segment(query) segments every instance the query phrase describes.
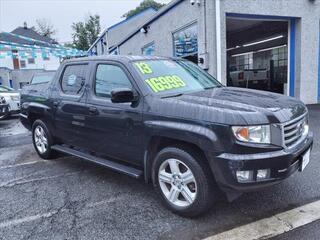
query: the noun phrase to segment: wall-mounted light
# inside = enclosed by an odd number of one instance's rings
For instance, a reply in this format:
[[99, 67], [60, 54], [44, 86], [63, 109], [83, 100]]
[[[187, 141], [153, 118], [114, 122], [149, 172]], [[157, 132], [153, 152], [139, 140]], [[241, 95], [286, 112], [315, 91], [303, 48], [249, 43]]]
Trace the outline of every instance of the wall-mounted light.
[[258, 50], [255, 52], [262, 52], [276, 49], [288, 46], [285, 44], [283, 45], [282, 45], [275, 47], [267, 48]]
[[252, 54], [260, 52], [268, 51], [284, 47], [288, 46], [286, 45], [288, 44], [283, 44], [285, 45], [282, 45], [274, 47], [267, 48], [254, 51], [247, 52], [236, 54], [230, 56], [232, 57], [242, 56], [245, 55]]
[[285, 37], [283, 36], [285, 35], [280, 35], [275, 37], [274, 37], [263, 40], [250, 43], [242, 45], [244, 46], [242, 47], [246, 47], [259, 44], [271, 41]]
[[255, 53], [252, 51], [251, 52], [247, 52], [238, 54], [231, 55], [231, 57], [236, 57], [246, 55]]
[[242, 47], [238, 45], [237, 46], [230, 48], [227, 49], [227, 51], [229, 51]]

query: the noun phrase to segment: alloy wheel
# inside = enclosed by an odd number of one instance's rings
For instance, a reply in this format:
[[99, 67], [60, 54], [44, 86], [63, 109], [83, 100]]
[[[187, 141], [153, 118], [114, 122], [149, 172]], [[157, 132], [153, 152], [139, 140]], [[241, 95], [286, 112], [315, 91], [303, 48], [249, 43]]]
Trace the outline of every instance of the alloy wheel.
[[42, 126], [37, 126], [34, 131], [34, 139], [36, 147], [40, 154], [42, 154], [46, 152], [48, 148], [48, 142], [46, 134]]
[[189, 167], [181, 161], [177, 159], [166, 159], [161, 165], [159, 169], [158, 175], [158, 179], [160, 187], [162, 192], [170, 203], [178, 207], [187, 207], [191, 205], [195, 201], [197, 193], [197, 184], [194, 175]]

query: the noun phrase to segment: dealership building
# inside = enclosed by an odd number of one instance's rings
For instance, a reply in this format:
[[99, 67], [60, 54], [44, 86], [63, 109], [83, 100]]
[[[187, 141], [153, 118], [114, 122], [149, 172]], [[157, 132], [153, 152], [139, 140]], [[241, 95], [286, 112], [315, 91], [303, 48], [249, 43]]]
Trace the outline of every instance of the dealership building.
[[147, 10], [122, 22], [103, 32], [100, 37], [90, 48], [88, 52], [92, 55], [111, 54], [146, 55], [170, 56], [186, 58], [196, 63], [214, 76], [225, 85], [258, 89], [281, 93], [298, 98], [309, 104], [320, 103], [320, 0], [174, 0], [158, 11]]

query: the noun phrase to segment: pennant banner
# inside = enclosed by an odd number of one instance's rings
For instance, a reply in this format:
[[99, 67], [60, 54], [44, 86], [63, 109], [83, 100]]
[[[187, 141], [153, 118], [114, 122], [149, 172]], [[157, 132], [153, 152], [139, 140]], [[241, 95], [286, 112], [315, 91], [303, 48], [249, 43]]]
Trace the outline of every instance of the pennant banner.
[[63, 47], [60, 45], [55, 45], [55, 47], [45, 47], [34, 45], [28, 45], [11, 43], [0, 41], [0, 60], [2, 57], [2, 59], [7, 57], [14, 58], [34, 58], [41, 57], [44, 59], [49, 58], [47, 57], [53, 56], [61, 58], [72, 57], [83, 56], [87, 56], [87, 52], [85, 51], [80, 50], [72, 48], [67, 48]]

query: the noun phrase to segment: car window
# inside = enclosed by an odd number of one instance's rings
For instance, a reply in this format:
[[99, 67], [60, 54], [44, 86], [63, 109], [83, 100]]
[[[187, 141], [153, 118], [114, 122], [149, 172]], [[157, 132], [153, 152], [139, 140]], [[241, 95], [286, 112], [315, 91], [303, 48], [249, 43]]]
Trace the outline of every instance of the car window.
[[107, 64], [99, 64], [97, 68], [96, 74], [95, 87], [95, 92], [97, 96], [102, 97], [111, 97], [111, 91], [117, 88], [128, 88], [132, 89], [132, 86], [130, 81], [124, 71], [118, 66]]
[[53, 72], [51, 73], [43, 73], [34, 75], [32, 79], [31, 84], [35, 84], [42, 83], [50, 82], [52, 79], [55, 73]]
[[81, 93], [84, 88], [86, 75], [88, 66], [87, 64], [81, 64], [76, 65], [70, 65], [65, 68], [61, 82], [61, 86], [62, 90], [65, 94], [73, 95], [77, 95]]

